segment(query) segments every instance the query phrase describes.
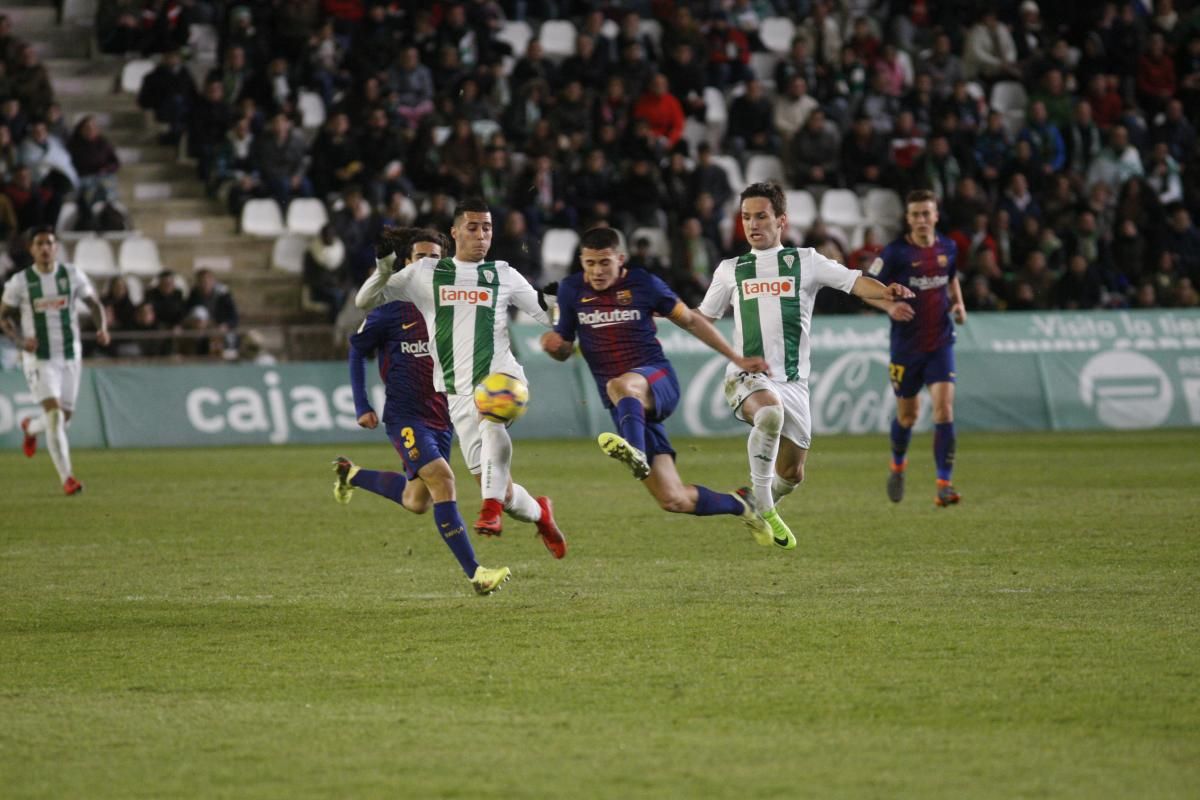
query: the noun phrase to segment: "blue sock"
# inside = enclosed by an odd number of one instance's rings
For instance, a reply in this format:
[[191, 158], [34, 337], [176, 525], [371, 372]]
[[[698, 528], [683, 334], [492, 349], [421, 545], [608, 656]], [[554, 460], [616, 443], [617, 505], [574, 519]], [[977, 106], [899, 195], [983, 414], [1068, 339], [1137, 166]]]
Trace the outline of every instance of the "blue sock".
[[905, 459], [907, 450], [912, 436], [912, 429], [909, 427], [903, 427], [896, 418], [893, 418], [891, 425], [891, 440], [892, 446], [893, 464], [898, 467], [903, 464]]
[[729, 494], [715, 492], [703, 486], [695, 485], [698, 494], [693, 515], [698, 516], [727, 515], [740, 516], [743, 512], [743, 506], [739, 501]]
[[433, 516], [438, 532], [459, 562], [468, 578], [473, 577], [478, 564], [465, 524], [460, 514], [455, 501], [444, 501], [433, 505]]
[[360, 469], [350, 481], [351, 485], [382, 496], [402, 505], [402, 496], [408, 481], [401, 473]]
[[947, 481], [951, 480], [955, 456], [956, 436], [953, 422], [935, 424], [934, 436], [934, 453], [937, 475], [937, 479]]
[[616, 408], [616, 414], [620, 435], [631, 445], [644, 453], [646, 449], [645, 444], [645, 410], [639, 398], [625, 397], [618, 402]]

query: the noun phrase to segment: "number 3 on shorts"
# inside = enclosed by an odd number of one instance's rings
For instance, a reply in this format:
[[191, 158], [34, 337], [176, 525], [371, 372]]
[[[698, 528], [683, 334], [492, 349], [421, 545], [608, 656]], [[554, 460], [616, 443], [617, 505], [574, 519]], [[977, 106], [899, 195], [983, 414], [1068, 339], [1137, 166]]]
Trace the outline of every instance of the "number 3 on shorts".
[[889, 363], [889, 372], [890, 380], [895, 391], [899, 391], [903, 378], [906, 366], [894, 363]]
[[412, 427], [405, 427], [401, 429], [401, 434], [403, 441], [404, 448], [412, 448], [415, 444], [415, 439], [414, 432]]

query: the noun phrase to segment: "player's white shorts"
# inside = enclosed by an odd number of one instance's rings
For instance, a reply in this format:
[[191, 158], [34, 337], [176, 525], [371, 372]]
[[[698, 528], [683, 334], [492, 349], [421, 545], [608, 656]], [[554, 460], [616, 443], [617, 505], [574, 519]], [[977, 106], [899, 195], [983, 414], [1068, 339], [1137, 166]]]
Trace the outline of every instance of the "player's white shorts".
[[74, 409], [79, 390], [82, 371], [82, 359], [55, 359], [43, 360], [30, 353], [24, 353], [22, 360], [23, 369], [30, 391], [39, 403], [48, 399], [56, 399], [62, 409], [70, 411]]
[[751, 394], [760, 391], [769, 391], [778, 398], [784, 410], [785, 417], [781, 435], [803, 449], [809, 449], [811, 444], [811, 414], [807, 381], [778, 382], [761, 373], [749, 373], [741, 372], [726, 380], [725, 393], [727, 401], [736, 419], [751, 424], [741, 413], [741, 406]]
[[479, 414], [472, 396], [464, 395], [447, 395], [450, 416], [463, 458], [470, 473], [476, 475], [481, 473], [481, 436], [479, 426]]

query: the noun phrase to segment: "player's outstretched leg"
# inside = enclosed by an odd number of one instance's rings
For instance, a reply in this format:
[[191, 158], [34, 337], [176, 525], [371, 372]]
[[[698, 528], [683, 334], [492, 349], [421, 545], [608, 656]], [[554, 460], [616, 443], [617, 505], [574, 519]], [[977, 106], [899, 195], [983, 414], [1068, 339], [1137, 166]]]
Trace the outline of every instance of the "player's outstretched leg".
[[45, 430], [44, 417], [32, 418], [34, 417], [28, 417], [21, 420], [20, 425], [23, 435], [23, 442], [22, 446], [23, 452], [26, 457], [31, 458], [36, 454], [37, 446], [37, 435]]
[[761, 516], [752, 490], [747, 487], [742, 487], [731, 494], [743, 504], [743, 511], [741, 517], [744, 525], [748, 528], [756, 542], [763, 546], [772, 546], [772, 533], [770, 527]]
[[475, 531], [481, 535], [498, 536], [502, 533], [502, 515], [510, 478], [512, 453], [512, 442], [505, 425], [481, 419], [479, 426], [481, 445], [481, 465], [480, 484], [483, 501], [480, 514], [474, 525]]
[[555, 558], [560, 559], [566, 555], [567, 547], [565, 537], [557, 525], [553, 515], [553, 507], [550, 498], [542, 496], [535, 498], [520, 484], [513, 481], [507, 503], [503, 506], [504, 512], [518, 521], [535, 523], [538, 535], [547, 549]]
[[403, 495], [408, 482], [407, 478], [401, 473], [363, 469], [345, 457], [339, 456], [334, 460], [334, 470], [337, 476], [334, 486], [334, 497], [340, 503], [345, 504], [351, 501], [354, 488], [361, 488], [391, 500], [403, 506]]
[[887, 488], [887, 495], [892, 502], [899, 502], [904, 498], [905, 480], [905, 473], [907, 465], [906, 453], [912, 436], [912, 427], [901, 425], [899, 418], [893, 418], [890, 433], [892, 453]]
[[73, 476], [70, 455], [69, 442], [66, 433], [66, 422], [64, 414], [61, 408], [56, 407], [44, 412], [44, 420], [47, 442], [47, 448], [62, 483], [64, 493], [69, 496], [80, 494], [83, 490], [83, 485]]
[[599, 435], [598, 443], [602, 451], [607, 455], [628, 467], [635, 478], [639, 480], [645, 480], [650, 474], [650, 466], [642, 449], [635, 447], [623, 437], [614, 433], [607, 432]]
[[935, 499], [935, 504], [940, 507], [944, 507], [960, 503], [961, 496], [951, 482], [955, 455], [956, 441], [954, 422], [935, 423], [934, 440], [934, 452], [937, 475], [937, 491]]
[[752, 429], [747, 439], [747, 451], [752, 485], [755, 499], [761, 512], [765, 513], [774, 508], [774, 496], [772, 486], [780, 444], [780, 437], [785, 418], [783, 407], [777, 403], [760, 405], [754, 412]]

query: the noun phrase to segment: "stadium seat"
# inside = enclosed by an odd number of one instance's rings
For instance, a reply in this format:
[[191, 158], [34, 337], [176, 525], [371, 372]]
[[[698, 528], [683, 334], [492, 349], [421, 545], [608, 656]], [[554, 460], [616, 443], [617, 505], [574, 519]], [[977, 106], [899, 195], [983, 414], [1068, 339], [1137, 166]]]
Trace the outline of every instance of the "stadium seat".
[[496, 39], [506, 43], [512, 48], [513, 55], [518, 58], [523, 56], [533, 35], [530, 26], [525, 21], [505, 21], [496, 35]]
[[805, 190], [785, 191], [785, 199], [789, 224], [805, 232], [811, 227], [817, 216], [817, 209], [816, 202], [811, 193]]
[[761, 154], [751, 155], [748, 160], [745, 175], [746, 184], [751, 184], [766, 181], [772, 181], [783, 187], [787, 186], [784, 167], [782, 160], [776, 156]]
[[139, 305], [143, 302], [145, 294], [145, 287], [140, 277], [134, 274], [123, 275], [128, 292], [129, 298], [135, 307]]
[[155, 240], [136, 234], [123, 240], [120, 246], [118, 254], [118, 264], [121, 273], [149, 277], [154, 277], [164, 269]]
[[320, 127], [326, 121], [326, 111], [324, 102], [319, 94], [309, 91], [299, 91], [297, 98], [297, 104], [301, 117], [301, 127], [308, 130], [314, 130]]
[[560, 280], [570, 273], [572, 264], [579, 241], [579, 235], [572, 229], [548, 229], [544, 235], [541, 248], [543, 269], [542, 280], [546, 283]]
[[671, 253], [670, 244], [665, 233], [661, 228], [653, 227], [640, 227], [633, 230], [629, 238], [635, 244], [639, 238], [647, 238], [650, 243], [650, 252], [659, 257], [666, 264], [671, 263]]
[[[661, 50], [661, 45], [663, 32], [661, 24], [656, 19], [644, 17], [639, 20], [639, 33], [650, 38], [655, 47]], [[647, 54], [648, 59], [650, 54]]]
[[781, 55], [789, 53], [795, 34], [795, 25], [789, 17], [767, 17], [763, 20], [759, 30], [760, 39], [767, 50]]
[[432, 142], [435, 147], [439, 147], [448, 140], [453, 130], [451, 126], [437, 126], [432, 128], [431, 133]]
[[321, 200], [314, 198], [296, 198], [289, 203], [286, 215], [286, 227], [289, 232], [312, 236], [320, 232], [321, 228], [328, 223], [329, 219], [326, 209]]
[[73, 201], [65, 201], [61, 207], [59, 213], [55, 226], [55, 231], [60, 237], [64, 233], [68, 233], [74, 231], [78, 218], [79, 212], [79, 208], [77, 203]]
[[723, 251], [729, 251], [732, 247], [732, 242], [735, 224], [735, 220], [733, 214], [726, 214], [718, 221], [718, 231], [721, 241], [719, 243]]
[[210, 24], [193, 24], [189, 25], [188, 45], [197, 60], [210, 64], [215, 64], [217, 60], [218, 46], [218, 35], [216, 27]]
[[689, 116], [685, 120], [684, 129], [682, 137], [687, 143], [689, 148], [689, 152], [695, 154], [698, 150], [699, 146], [707, 141], [708, 130], [705, 124]]
[[574, 24], [567, 20], [549, 20], [543, 23], [539, 31], [538, 38], [542, 46], [545, 57], [552, 59], [563, 59], [575, 55], [577, 33]]
[[882, 188], [871, 188], [866, 194], [863, 200], [863, 216], [868, 224], [879, 226], [887, 230], [898, 231], [903, 225], [904, 207], [900, 195], [893, 190]]
[[600, 34], [607, 39], [615, 41], [620, 34], [620, 26], [614, 19], [605, 19], [601, 26]]
[[741, 168], [736, 159], [731, 156], [725, 155], [712, 155], [712, 163], [722, 168], [726, 174], [732, 190], [735, 195], [740, 193], [744, 189], [747, 184], [743, 176]]
[[502, 132], [502, 127], [500, 123], [494, 120], [488, 119], [482, 119], [471, 122], [471, 126], [474, 134], [485, 146], [496, 133]]
[[123, 66], [121, 74], [121, 88], [123, 92], [137, 94], [146, 75], [155, 69], [156, 63], [150, 59], [133, 59]]
[[272, 267], [293, 274], [300, 274], [303, 270], [303, 263], [308, 241], [305, 236], [293, 232], [279, 237], [275, 240], [272, 251]]
[[91, 277], [107, 277], [119, 274], [111, 245], [104, 239], [93, 235], [80, 240], [75, 247], [73, 263]]
[[1026, 90], [1020, 82], [1014, 81], [999, 81], [992, 88], [990, 99], [990, 105], [992, 109], [1006, 113], [1010, 111], [1025, 111], [1028, 100]]
[[285, 232], [283, 217], [278, 204], [274, 199], [265, 198], [248, 200], [242, 208], [240, 227], [243, 233], [255, 236], [270, 237], [279, 236]]
[[775, 54], [770, 52], [756, 52], [751, 54], [751, 67], [757, 79], [767, 88], [771, 90], [775, 90], [774, 79], [774, 71], [780, 58]]
[[858, 197], [853, 191], [846, 189], [829, 189], [823, 194], [821, 199], [819, 215], [827, 224], [837, 226], [849, 232], [865, 223], [863, 217]]
[[728, 111], [725, 96], [720, 90], [712, 86], [705, 86], [703, 97], [706, 108], [706, 121], [709, 137], [709, 142], [713, 147], [714, 151], [719, 151], [721, 142], [724, 137], [728, 122]]

